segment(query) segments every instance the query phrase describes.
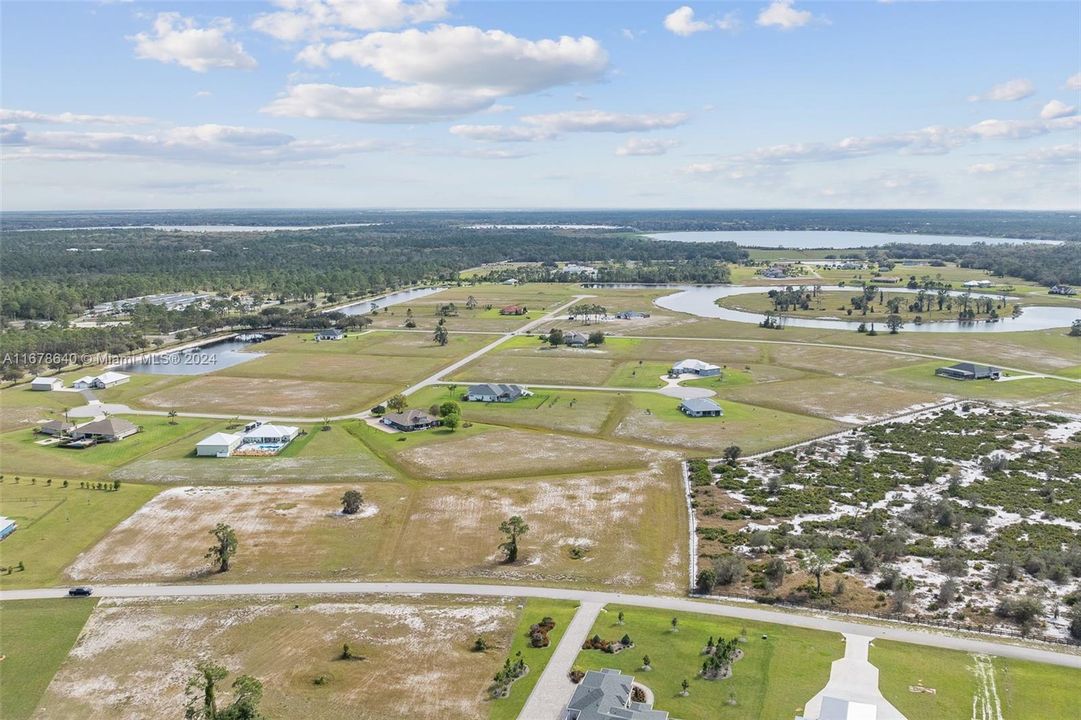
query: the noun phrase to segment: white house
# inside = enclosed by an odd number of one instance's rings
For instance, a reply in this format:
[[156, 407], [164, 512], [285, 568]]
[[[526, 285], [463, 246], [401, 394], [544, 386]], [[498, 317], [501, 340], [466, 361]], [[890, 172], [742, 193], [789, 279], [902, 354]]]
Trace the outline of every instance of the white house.
[[269, 423], [260, 423], [244, 433], [243, 444], [265, 444], [284, 445], [296, 438], [299, 433], [299, 428], [291, 426], [277, 425]]
[[992, 281], [988, 280], [971, 280], [963, 283], [964, 288], [987, 288], [993, 285]]
[[520, 385], [487, 383], [473, 385], [469, 387], [464, 399], [473, 402], [512, 402], [522, 397], [527, 397], [533, 394]]
[[131, 376], [119, 372], [111, 371], [107, 371], [94, 378], [92, 387], [96, 389], [104, 389], [128, 382]]
[[673, 376], [677, 376], [683, 374], [693, 374], [701, 376], [717, 376], [722, 372], [719, 366], [711, 364], [695, 359], [686, 359], [675, 363], [668, 373]]
[[580, 265], [573, 263], [567, 263], [559, 270], [564, 273], [583, 276], [591, 278], [595, 278], [598, 273], [597, 269], [587, 266]]
[[196, 455], [202, 457], [228, 457], [241, 443], [243, 439], [243, 435], [221, 432], [217, 432], [205, 438], [196, 444]]
[[50, 391], [59, 389], [64, 387], [63, 381], [57, 377], [35, 377], [31, 382], [31, 389], [35, 391]]
[[92, 387], [95, 380], [95, 376], [85, 376], [76, 380], [73, 384], [73, 388], [80, 390], [88, 389]]

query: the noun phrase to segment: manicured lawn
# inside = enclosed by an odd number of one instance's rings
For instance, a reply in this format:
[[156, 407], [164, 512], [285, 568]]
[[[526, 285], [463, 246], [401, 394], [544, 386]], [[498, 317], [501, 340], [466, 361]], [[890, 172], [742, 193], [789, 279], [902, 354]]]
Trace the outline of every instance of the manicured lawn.
[[[938, 362], [930, 362], [890, 371], [882, 374], [881, 379], [892, 384], [897, 383], [963, 398], [985, 399], [1028, 400], [1044, 396], [1067, 392], [1081, 392], [1081, 386], [1067, 381], [1045, 378], [1029, 378], [1005, 381], [959, 381], [934, 375], [935, 369], [952, 363]], [[1077, 351], [1081, 352], [1081, 342]]]
[[110, 470], [156, 450], [172, 445], [193, 442], [201, 437], [200, 433], [213, 425], [216, 421], [193, 418], [169, 418], [154, 416], [127, 416], [126, 419], [143, 428], [141, 432], [113, 443], [102, 443], [82, 450], [63, 448], [54, 445], [37, 445], [45, 436], [36, 435], [31, 429], [16, 430], [0, 436], [0, 472], [6, 476], [21, 475], [24, 481], [33, 476], [40, 482], [46, 478], [91, 479], [105, 477]]
[[[870, 651], [870, 661], [880, 669], [880, 688], [884, 696], [908, 718], [932, 718], [967, 720], [972, 717], [983, 717], [981, 701], [973, 699], [991, 691], [987, 676], [977, 673], [979, 663], [993, 665], [995, 690], [1004, 718], [1038, 718], [1042, 720], [1073, 720], [1078, 717], [1078, 689], [1081, 685], [1081, 671], [1053, 665], [996, 657], [979, 661], [973, 656], [963, 652], [926, 647], [876, 639]], [[935, 690], [935, 694], [912, 692], [909, 688], [921, 685]], [[985, 717], [998, 717], [990, 711]]]
[[535, 389], [532, 397], [520, 399], [512, 403], [491, 403], [465, 402], [460, 399], [468, 385], [459, 384], [452, 396], [448, 386], [434, 386], [423, 389], [410, 397], [410, 402], [418, 407], [426, 408], [430, 405], [452, 400], [460, 403], [463, 418], [468, 421], [592, 434], [600, 434], [605, 423], [619, 403], [620, 397], [617, 393], [559, 390]]
[[3, 389], [0, 393], [0, 431], [5, 432], [15, 428], [36, 425], [42, 420], [58, 419], [62, 417], [65, 409], [85, 404], [85, 399], [78, 393], [32, 391], [28, 383]]
[[0, 513], [18, 522], [18, 529], [0, 544], [0, 565], [7, 566], [23, 561], [26, 570], [9, 575], [0, 575], [0, 587], [7, 589], [17, 587], [39, 587], [56, 583], [62, 570], [78, 555], [106, 535], [111, 528], [134, 512], [157, 493], [157, 489], [146, 485], [123, 484], [118, 491], [79, 490], [77, 482], [65, 489], [55, 480], [52, 487], [45, 487], [40, 479], [34, 487], [23, 480], [16, 487], [11, 477], [5, 477], [0, 495]]
[[[619, 640], [626, 633], [635, 643], [634, 647], [615, 655], [596, 650], [582, 650], [575, 663], [584, 670], [614, 668], [634, 676], [655, 692], [655, 707], [683, 720], [787, 720], [799, 714], [803, 707], [828, 682], [831, 661], [843, 656], [843, 643], [839, 634], [678, 612], [678, 632], [671, 632], [672, 612], [609, 605], [590, 631], [605, 640]], [[745, 627], [747, 642], [740, 644], [745, 656], [734, 664], [732, 677], [717, 682], [698, 677], [703, 659], [702, 652], [708, 638], [738, 638]], [[641, 670], [643, 655], [649, 655], [653, 670], [646, 672]], [[690, 684], [689, 696], [680, 697], [681, 683], [686, 678]], [[618, 612], [625, 612], [625, 625], [617, 625]]]
[[[504, 655], [514, 661], [520, 652], [530, 671], [513, 684], [508, 697], [490, 701], [489, 720], [515, 720], [550, 659], [553, 652], [576, 611], [576, 604], [568, 601], [559, 601], [533, 598], [526, 601], [510, 646]], [[532, 648], [529, 639], [529, 630], [531, 625], [538, 623], [546, 616], [552, 617], [556, 624], [549, 634], [550, 644], [545, 648]], [[488, 653], [499, 652], [492, 648]]]
[[660, 378], [667, 373], [672, 363], [662, 362], [654, 362], [631, 361], [621, 363], [608, 378], [605, 384], [614, 387], [649, 388], [656, 388], [663, 387], [664, 383]]
[[0, 655], [3, 659], [0, 663], [0, 716], [8, 720], [22, 720], [31, 716], [51, 680], [70, 651], [97, 601], [89, 598], [64, 599], [12, 601], [0, 604]]

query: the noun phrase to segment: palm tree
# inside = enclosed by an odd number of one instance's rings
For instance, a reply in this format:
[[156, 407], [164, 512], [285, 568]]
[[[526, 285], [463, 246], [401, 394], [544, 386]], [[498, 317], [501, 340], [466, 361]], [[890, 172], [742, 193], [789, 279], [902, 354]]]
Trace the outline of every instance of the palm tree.
[[821, 577], [828, 568], [829, 564], [832, 560], [832, 553], [824, 549], [819, 549], [804, 558], [802, 564], [804, 570], [815, 577], [817, 582], [817, 589], [820, 594], [821, 591]]

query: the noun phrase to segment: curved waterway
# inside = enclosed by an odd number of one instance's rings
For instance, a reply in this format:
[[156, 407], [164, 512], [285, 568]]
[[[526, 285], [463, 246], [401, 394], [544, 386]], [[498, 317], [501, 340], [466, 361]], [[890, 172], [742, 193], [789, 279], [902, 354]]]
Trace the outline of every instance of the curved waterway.
[[[976, 333], [1042, 330], [1070, 326], [1073, 321], [1081, 318], [1081, 309], [1068, 307], [1026, 306], [1018, 317], [1005, 316], [994, 322], [927, 321], [919, 325], [909, 322], [904, 325], [903, 332], [963, 332]], [[673, 294], [656, 299], [654, 304], [666, 309], [708, 318], [715, 318], [737, 322], [758, 324], [765, 318], [763, 314], [721, 307], [715, 303], [718, 299], [739, 295], [765, 293], [775, 287], [717, 285], [713, 286], [688, 286]], [[858, 318], [809, 318], [784, 316], [782, 320], [784, 326], [823, 329], [855, 329], [862, 320]], [[858, 292], [860, 288], [833, 286], [822, 286], [823, 291], [851, 291]], [[916, 293], [906, 288], [882, 288], [886, 292]], [[963, 292], [951, 290], [951, 295], [960, 296]]]

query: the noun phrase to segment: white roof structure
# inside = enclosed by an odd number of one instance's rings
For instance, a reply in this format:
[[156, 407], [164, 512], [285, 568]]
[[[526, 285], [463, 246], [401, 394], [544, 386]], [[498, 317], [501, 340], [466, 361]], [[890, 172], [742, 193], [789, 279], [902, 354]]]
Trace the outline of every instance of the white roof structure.
[[205, 438], [197, 443], [197, 446], [208, 446], [231, 445], [240, 441], [243, 436], [234, 434], [222, 432], [217, 432]]
[[678, 372], [700, 372], [704, 370], [710, 370], [719, 369], [719, 366], [708, 363], [695, 359], [685, 359], [675, 364], [672, 369]]
[[131, 377], [123, 373], [112, 371], [106, 371], [95, 378], [95, 380], [105, 385], [120, 382], [128, 379]]
[[96, 378], [94, 376], [83, 376], [75, 381], [73, 384], [92, 384]]
[[31, 382], [31, 387], [35, 389], [40, 388], [48, 388], [50, 389], [57, 386], [58, 383], [62, 388], [63, 382], [60, 378], [54, 377], [35, 377]]
[[877, 707], [873, 704], [843, 700], [827, 696], [822, 698], [822, 705], [818, 720], [877, 720]]
[[268, 423], [263, 423], [245, 433], [245, 437], [272, 438], [290, 438], [294, 436], [299, 432], [299, 428], [291, 426], [281, 426]]

